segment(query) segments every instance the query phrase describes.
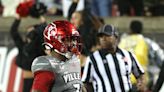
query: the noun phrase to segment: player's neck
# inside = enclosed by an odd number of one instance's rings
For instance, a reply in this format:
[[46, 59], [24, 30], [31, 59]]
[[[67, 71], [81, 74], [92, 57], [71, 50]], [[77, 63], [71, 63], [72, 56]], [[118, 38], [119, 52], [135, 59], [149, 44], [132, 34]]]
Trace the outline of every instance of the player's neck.
[[55, 52], [54, 50], [51, 54], [52, 56], [62, 61], [66, 61], [67, 58], [64, 56], [60, 54]]

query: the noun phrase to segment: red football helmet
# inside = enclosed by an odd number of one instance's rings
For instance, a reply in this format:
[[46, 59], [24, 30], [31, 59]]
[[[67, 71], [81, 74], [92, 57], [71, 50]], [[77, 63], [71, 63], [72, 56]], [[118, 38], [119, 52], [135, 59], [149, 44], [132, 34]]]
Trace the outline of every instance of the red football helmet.
[[74, 25], [67, 21], [62, 20], [60, 21], [55, 21], [49, 24], [45, 29], [43, 33], [45, 42], [44, 44], [46, 48], [47, 46], [52, 49], [58, 53], [62, 54], [63, 55], [67, 56], [67, 54], [71, 52], [75, 54], [79, 54], [80, 52], [81, 46], [81, 42], [79, 33]]

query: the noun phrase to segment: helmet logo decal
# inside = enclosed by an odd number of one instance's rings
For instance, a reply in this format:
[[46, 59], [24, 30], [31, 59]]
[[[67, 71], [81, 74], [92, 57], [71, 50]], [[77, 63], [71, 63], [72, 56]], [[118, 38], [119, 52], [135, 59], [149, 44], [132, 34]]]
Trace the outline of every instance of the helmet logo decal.
[[49, 41], [51, 36], [55, 36], [57, 33], [57, 29], [55, 24], [53, 23], [52, 22], [50, 26], [45, 29], [49, 30], [47, 31], [47, 35], [44, 35]]

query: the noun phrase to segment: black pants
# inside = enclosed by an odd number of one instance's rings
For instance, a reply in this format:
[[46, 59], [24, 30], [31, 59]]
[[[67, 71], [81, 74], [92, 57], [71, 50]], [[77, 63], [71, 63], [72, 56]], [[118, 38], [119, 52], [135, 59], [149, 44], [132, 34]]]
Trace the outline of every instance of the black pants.
[[30, 92], [32, 87], [33, 82], [33, 78], [26, 78], [25, 80], [24, 78], [23, 88], [23, 92]]

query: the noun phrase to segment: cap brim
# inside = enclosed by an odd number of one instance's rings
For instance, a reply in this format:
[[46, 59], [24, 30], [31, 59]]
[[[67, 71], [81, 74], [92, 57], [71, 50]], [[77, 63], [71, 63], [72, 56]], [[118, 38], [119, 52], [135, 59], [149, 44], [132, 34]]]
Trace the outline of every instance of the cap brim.
[[105, 35], [109, 36], [113, 35], [105, 32], [100, 32], [96, 35], [98, 36], [102, 36]]

